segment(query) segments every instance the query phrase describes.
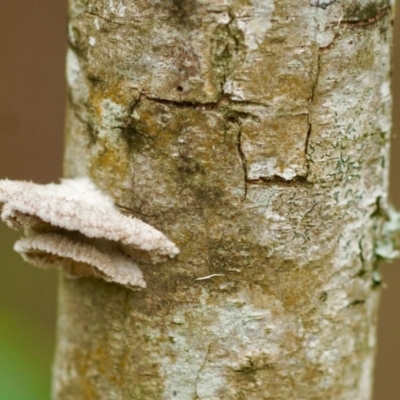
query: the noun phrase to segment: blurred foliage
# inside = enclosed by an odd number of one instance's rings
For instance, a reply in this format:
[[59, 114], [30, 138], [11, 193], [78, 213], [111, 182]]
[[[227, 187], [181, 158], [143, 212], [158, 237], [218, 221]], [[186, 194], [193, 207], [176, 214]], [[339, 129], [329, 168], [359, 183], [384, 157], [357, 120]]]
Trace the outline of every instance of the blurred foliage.
[[49, 399], [50, 375], [50, 365], [46, 365], [48, 361], [45, 356], [38, 351], [40, 344], [40, 337], [33, 326], [23, 326], [9, 310], [0, 309], [0, 399], [7, 400], [25, 400], [40, 400]]
[[0, 224], [0, 400], [43, 400], [50, 399], [51, 368], [54, 345], [56, 295], [56, 273], [52, 271], [42, 271], [27, 264], [12, 250], [13, 244], [19, 235], [6, 227], [4, 224]]

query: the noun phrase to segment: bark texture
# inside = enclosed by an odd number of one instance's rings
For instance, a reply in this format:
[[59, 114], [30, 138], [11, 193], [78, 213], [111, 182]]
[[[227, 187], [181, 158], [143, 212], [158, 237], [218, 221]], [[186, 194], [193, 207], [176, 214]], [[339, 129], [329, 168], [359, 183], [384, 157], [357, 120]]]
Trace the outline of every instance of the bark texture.
[[[54, 398], [59, 400], [124, 399], [247, 399], [305, 399], [366, 400], [371, 398], [379, 282], [376, 271], [383, 224], [386, 217], [388, 174], [388, 144], [391, 125], [390, 52], [393, 3], [385, 0], [70, 0], [69, 42], [67, 76], [69, 92], [65, 165], [66, 177], [87, 176], [111, 196], [122, 209], [161, 230], [181, 248], [179, 257], [160, 265], [140, 264], [148, 288], [137, 292], [93, 279], [61, 280], [57, 353], [54, 374]], [[209, 279], [195, 280], [213, 274]]]

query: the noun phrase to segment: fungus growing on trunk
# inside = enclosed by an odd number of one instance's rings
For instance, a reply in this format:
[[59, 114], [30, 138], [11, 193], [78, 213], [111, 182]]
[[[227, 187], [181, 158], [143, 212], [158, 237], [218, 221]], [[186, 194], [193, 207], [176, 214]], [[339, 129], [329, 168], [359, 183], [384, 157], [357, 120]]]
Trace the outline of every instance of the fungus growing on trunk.
[[134, 261], [156, 263], [177, 255], [180, 250], [164, 234], [139, 219], [123, 215], [115, 205], [112, 198], [98, 189], [88, 178], [63, 179], [60, 184], [39, 185], [29, 182], [4, 180], [0, 180], [0, 206], [2, 206], [1, 219], [14, 229], [24, 229], [25, 237], [16, 242], [14, 248], [27, 261], [39, 267], [62, 267], [69, 276], [79, 277], [84, 276], [94, 276], [129, 287], [146, 287], [141, 270]]

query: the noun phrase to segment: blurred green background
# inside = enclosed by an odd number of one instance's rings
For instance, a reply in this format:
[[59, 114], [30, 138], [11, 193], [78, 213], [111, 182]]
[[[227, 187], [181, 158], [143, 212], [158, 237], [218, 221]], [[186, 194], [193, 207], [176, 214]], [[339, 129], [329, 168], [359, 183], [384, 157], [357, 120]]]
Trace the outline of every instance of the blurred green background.
[[20, 256], [12, 251], [13, 244], [20, 235], [16, 232], [11, 231], [2, 223], [0, 229], [0, 400], [41, 400], [49, 398], [50, 369], [54, 343], [54, 329], [56, 294], [56, 272], [36, 269], [25, 263], [21, 262]]
[[[19, 0], [15, 1], [0, 1], [0, 178], [21, 179], [45, 182], [55, 181], [61, 176], [64, 108], [65, 104], [64, 68], [67, 24], [67, 1], [41, 0]], [[0, 400], [46, 400], [50, 398], [51, 367], [55, 338], [56, 295], [57, 275], [56, 271], [44, 271], [24, 263], [18, 255], [12, 251], [12, 247], [19, 234], [0, 223]], [[400, 260], [390, 265], [383, 266], [383, 277], [387, 287], [383, 291], [379, 320], [378, 345], [374, 400], [399, 400], [400, 394]], [[400, 129], [400, 112], [396, 112], [400, 106], [400, 22], [395, 25], [396, 34], [394, 50], [394, 139], [392, 143], [391, 194], [393, 203], [400, 209], [400, 141], [396, 134]]]

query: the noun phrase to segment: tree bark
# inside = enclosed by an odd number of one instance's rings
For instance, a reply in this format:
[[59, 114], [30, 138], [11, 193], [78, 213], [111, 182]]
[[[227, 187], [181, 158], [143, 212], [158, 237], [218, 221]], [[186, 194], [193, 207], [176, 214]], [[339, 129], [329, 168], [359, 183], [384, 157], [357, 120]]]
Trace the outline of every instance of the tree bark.
[[94, 279], [60, 279], [58, 340], [54, 374], [54, 398], [63, 400], [118, 399], [317, 399], [366, 400], [371, 398], [379, 288], [377, 251], [387, 210], [388, 150], [391, 124], [390, 55], [393, 4], [388, 0], [109, 0], [69, 0], [68, 98], [65, 173], [66, 177], [88, 176], [114, 199], [121, 209], [161, 230], [181, 248], [180, 256], [160, 265], [140, 263], [148, 288], [137, 292]]

